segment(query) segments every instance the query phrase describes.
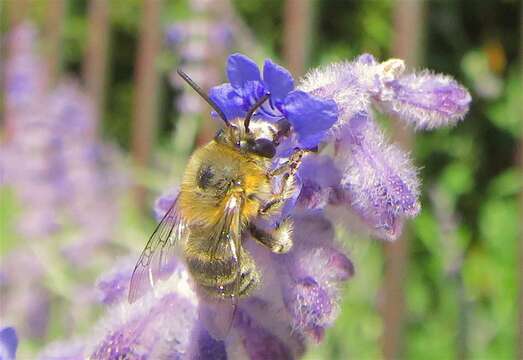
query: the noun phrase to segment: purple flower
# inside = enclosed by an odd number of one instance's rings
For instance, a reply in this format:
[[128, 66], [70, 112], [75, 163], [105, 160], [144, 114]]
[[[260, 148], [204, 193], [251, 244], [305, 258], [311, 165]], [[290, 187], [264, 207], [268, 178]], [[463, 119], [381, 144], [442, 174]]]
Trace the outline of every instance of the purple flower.
[[156, 200], [154, 204], [154, 215], [157, 221], [159, 221], [163, 218], [170, 208], [178, 196], [179, 189], [175, 188], [171, 188], [159, 197]]
[[[154, 292], [149, 293], [131, 305], [123, 295], [128, 292], [128, 282], [123, 281], [125, 271], [131, 272], [128, 261], [121, 262], [98, 282], [104, 296], [113, 305], [107, 315], [102, 318], [96, 332], [83, 342], [88, 345], [82, 350], [82, 355], [95, 359], [115, 359], [119, 357], [138, 358], [150, 358], [165, 357], [199, 359], [225, 359], [237, 357], [251, 359], [291, 359], [300, 357], [305, 348], [304, 338], [308, 337], [316, 341], [320, 340], [326, 327], [331, 324], [337, 312], [338, 286], [353, 274], [352, 262], [335, 245], [333, 227], [329, 220], [316, 211], [310, 211], [293, 215], [296, 224], [295, 245], [285, 256], [272, 254], [250, 239], [246, 244], [265, 280], [263, 285], [255, 294], [239, 303], [232, 329], [225, 341], [214, 340], [198, 317], [198, 307], [203, 305], [192, 289], [194, 285], [184, 265], [177, 266], [169, 280], [158, 284]], [[158, 199], [159, 209], [169, 207], [174, 198], [170, 191], [165, 197]], [[75, 349], [82, 349], [76, 343]]]
[[[452, 124], [463, 119], [469, 108], [471, 97], [467, 90], [450, 77], [425, 71], [419, 74], [409, 74], [384, 83], [383, 88], [377, 96], [376, 101], [380, 109], [409, 123], [420, 129], [430, 129]], [[382, 96], [386, 93], [391, 93], [390, 96]]]
[[18, 344], [18, 339], [14, 328], [10, 327], [5, 327], [0, 329], [0, 359], [5, 360], [14, 360], [16, 357], [16, 352]]
[[312, 148], [318, 145], [324, 138], [327, 132], [337, 119], [338, 113], [335, 102], [331, 100], [323, 100], [303, 91], [294, 90], [294, 81], [291, 74], [287, 70], [268, 59], [264, 62], [263, 73], [263, 80], [257, 65], [249, 58], [241, 54], [230, 55], [227, 64], [227, 74], [230, 82], [211, 88], [209, 95], [225, 114], [228, 120], [244, 116], [260, 98], [266, 94], [270, 94], [269, 100], [261, 106], [255, 117], [274, 122], [284, 118], [288, 119], [291, 124], [300, 144], [304, 148]]
[[420, 206], [418, 201], [419, 193], [419, 182], [416, 171], [407, 155], [395, 146], [386, 144], [383, 135], [368, 113], [361, 112], [356, 114], [345, 127], [344, 132], [338, 141], [336, 158], [342, 172], [341, 186], [345, 194], [346, 204], [350, 206], [370, 225], [377, 235], [383, 238], [393, 240], [399, 236], [404, 218], [413, 217], [419, 212]]
[[[96, 359], [154, 359], [158, 358], [181, 359], [227, 359], [226, 344], [212, 338], [198, 318], [198, 299], [190, 287], [188, 273], [182, 265], [175, 272], [168, 283], [164, 282], [154, 293], [149, 294], [133, 304], [127, 303], [127, 297], [114, 301], [108, 312], [99, 322], [94, 331], [85, 338], [77, 338], [70, 341], [54, 343], [44, 349], [38, 358], [44, 360], [60, 358], [69, 359], [81, 359], [85, 358]], [[104, 279], [128, 269], [126, 262], [121, 262]], [[128, 294], [128, 282], [116, 285]]]
[[128, 286], [135, 263], [135, 257], [129, 257], [119, 261], [112, 269], [100, 276], [96, 282], [96, 284], [99, 294], [100, 301], [104, 304], [109, 305], [124, 301], [127, 296]]
[[334, 128], [339, 129], [353, 117], [356, 112], [369, 110], [371, 105], [375, 105], [378, 110], [382, 110], [422, 129], [429, 129], [454, 124], [459, 120], [463, 119], [469, 108], [471, 97], [467, 90], [450, 77], [425, 71], [418, 74], [414, 73], [405, 73], [405, 63], [399, 59], [392, 59], [379, 63], [370, 54], [364, 54], [352, 62], [342, 62], [328, 65], [323, 68], [313, 70], [306, 75], [304, 80], [298, 88], [324, 99], [333, 99], [338, 106], [340, 114], [338, 121]]
[[200, 321], [197, 325], [193, 330], [193, 332], [191, 336], [194, 340], [191, 345], [189, 352], [193, 359], [200, 359], [204, 360], [206, 359], [227, 360], [227, 355], [225, 343], [222, 341], [217, 340], [212, 337]]
[[127, 358], [131, 359], [152, 358], [178, 358], [187, 351], [189, 344], [189, 329], [195, 323], [196, 315], [195, 306], [173, 295], [167, 295], [141, 316], [130, 317], [128, 321], [112, 328], [95, 348], [89, 358], [104, 360]]
[[37, 33], [35, 28], [29, 23], [22, 23], [14, 28], [10, 33], [8, 37], [8, 50], [9, 56], [6, 60], [5, 65], [5, 84], [6, 118], [9, 121], [10, 112], [14, 110], [26, 110], [35, 109], [35, 99], [40, 95], [44, 93], [47, 85], [47, 75], [44, 69], [44, 64], [34, 52], [34, 46], [37, 39]]
[[309, 210], [294, 215], [295, 229], [293, 236], [294, 245], [289, 253], [281, 256], [278, 260], [288, 277], [282, 284], [285, 305], [291, 315], [293, 330], [302, 332], [318, 343], [323, 337], [325, 328], [332, 324], [338, 313], [339, 284], [347, 280], [355, 273], [352, 263], [342, 251], [335, 245], [333, 225], [322, 212]]
[[323, 155], [305, 157], [301, 165], [298, 174], [302, 184], [297, 203], [300, 207], [308, 209], [323, 209], [328, 205], [333, 192], [340, 183], [341, 179], [341, 173], [331, 157]]
[[88, 357], [94, 359], [112, 359], [127, 358], [131, 359], [152, 358], [179, 358], [190, 350], [192, 342], [192, 329], [198, 324], [195, 296], [188, 286], [187, 279], [187, 272], [181, 268], [175, 272], [170, 280], [173, 285], [169, 287], [169, 283], [163, 283], [156, 293], [147, 296], [132, 304], [128, 304], [126, 298], [114, 310], [101, 320], [99, 333], [92, 339], [93, 346], [86, 350]]
[[261, 326], [244, 311], [239, 311], [236, 319], [235, 326], [238, 331], [240, 346], [245, 358], [252, 360], [277, 359], [293, 359], [294, 357], [292, 349], [279, 338]]
[[419, 182], [416, 169], [407, 155], [398, 147], [386, 144], [384, 136], [372, 116], [375, 109], [391, 114], [419, 128], [428, 129], [455, 123], [465, 116], [471, 100], [468, 91], [450, 77], [423, 72], [419, 74], [405, 74], [404, 62], [398, 58], [379, 63], [371, 55], [365, 54], [353, 61], [333, 64], [311, 71], [305, 78], [299, 88], [323, 99], [335, 100], [339, 110], [338, 120], [329, 133], [329, 139], [337, 144], [334, 160], [341, 174], [341, 180], [330, 198], [332, 205], [345, 205], [357, 213], [378, 237], [393, 240], [399, 236], [405, 218], [414, 217], [419, 211]]

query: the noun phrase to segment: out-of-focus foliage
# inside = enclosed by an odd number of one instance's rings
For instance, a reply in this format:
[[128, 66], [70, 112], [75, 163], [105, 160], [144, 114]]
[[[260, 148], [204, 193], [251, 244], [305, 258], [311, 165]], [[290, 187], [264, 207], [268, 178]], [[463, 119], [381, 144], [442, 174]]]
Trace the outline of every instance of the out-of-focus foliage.
[[[408, 358], [440, 359], [453, 358], [462, 352], [473, 358], [516, 358], [517, 286], [517, 235], [522, 230], [517, 198], [523, 187], [521, 169], [515, 168], [516, 148], [523, 131], [522, 116], [523, 110], [520, 60], [518, 60], [520, 1], [495, 1], [425, 2], [422, 66], [454, 76], [471, 90], [473, 102], [466, 121], [453, 128], [417, 134], [413, 154], [420, 169], [424, 191], [421, 214], [410, 225], [408, 276], [405, 282], [406, 302], [404, 354]], [[359, 238], [340, 230], [344, 244], [349, 249], [357, 274], [346, 288], [339, 318], [320, 346], [311, 349], [307, 359], [373, 359], [381, 356], [380, 341], [383, 325], [379, 310], [383, 277], [383, 247], [379, 241]], [[393, 34], [392, 21], [393, 1], [370, 1], [358, 2], [331, 0], [314, 2], [314, 27], [309, 66], [318, 65], [368, 52], [381, 59], [390, 57]], [[140, 17], [140, 0], [114, 1], [110, 2], [110, 59], [108, 72], [106, 108], [103, 115], [103, 137], [129, 150], [132, 109], [134, 65]], [[284, 4], [283, 0], [253, 1], [233, 0], [234, 7], [268, 54], [281, 54]], [[80, 75], [87, 34], [86, 0], [68, 1], [63, 26], [62, 61], [64, 70]], [[179, 94], [168, 85], [167, 71], [162, 81], [159, 143], [154, 156], [161, 169], [172, 166], [181, 168], [186, 154], [172, 154], [176, 145], [168, 144], [176, 119], [173, 98]], [[6, 255], [21, 240], [14, 232], [20, 206], [12, 192], [2, 188], [0, 195], [1, 256]], [[125, 201], [124, 213], [118, 227], [118, 242], [126, 241], [125, 247], [139, 248], [153, 225], [140, 217], [130, 201]], [[55, 266], [65, 273], [45, 279], [58, 293], [53, 299], [53, 314], [59, 313], [65, 295], [73, 296], [77, 272], [63, 264], [58, 255]], [[162, 15], [164, 25], [193, 17], [189, 0], [168, 2]], [[46, 1], [31, 1], [29, 15], [42, 29], [45, 22]], [[69, 332], [62, 319], [52, 318], [46, 341], [64, 337]], [[164, 173], [149, 173], [141, 180], [157, 190], [169, 181]], [[28, 341], [21, 338], [19, 354], [33, 354], [44, 345], [42, 340]], [[175, 58], [166, 53], [157, 66], [164, 70], [175, 65]], [[1, 4], [0, 27], [3, 36], [9, 29], [5, 7]], [[85, 329], [91, 324], [81, 323], [78, 328]]]

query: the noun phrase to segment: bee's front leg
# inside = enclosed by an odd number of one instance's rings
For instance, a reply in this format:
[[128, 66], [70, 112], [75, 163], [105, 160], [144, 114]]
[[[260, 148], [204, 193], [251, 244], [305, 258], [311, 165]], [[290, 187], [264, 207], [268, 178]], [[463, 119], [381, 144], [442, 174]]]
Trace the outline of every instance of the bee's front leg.
[[249, 226], [249, 231], [253, 237], [255, 239], [260, 243], [268, 248], [275, 253], [285, 253], [289, 251], [292, 246], [292, 237], [293, 223], [291, 218], [286, 218], [272, 230], [268, 231], [262, 229], [251, 223]]
[[259, 215], [267, 215], [280, 209], [283, 204], [293, 193], [295, 184], [295, 175], [301, 163], [303, 155], [307, 152], [304, 150], [299, 150], [293, 153], [288, 161], [272, 171], [269, 175], [271, 177], [282, 175], [282, 184], [279, 193], [275, 194], [271, 200], [261, 206], [259, 210]]
[[269, 174], [270, 177], [272, 177], [287, 173], [294, 175], [297, 171], [304, 155], [309, 151], [305, 150], [300, 150], [302, 149], [296, 151], [290, 156], [289, 160], [284, 163], [277, 168], [272, 170]]

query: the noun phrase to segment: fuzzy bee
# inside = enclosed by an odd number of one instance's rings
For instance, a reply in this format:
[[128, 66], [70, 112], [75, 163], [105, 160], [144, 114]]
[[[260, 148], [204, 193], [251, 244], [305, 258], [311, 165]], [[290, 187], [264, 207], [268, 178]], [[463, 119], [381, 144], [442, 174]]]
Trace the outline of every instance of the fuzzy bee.
[[[260, 274], [252, 257], [242, 246], [246, 233], [274, 253], [286, 253], [292, 246], [292, 223], [289, 217], [270, 229], [258, 227], [253, 220], [257, 218], [268, 218], [279, 213], [283, 205], [292, 193], [295, 185], [295, 175], [305, 151], [296, 150], [285, 163], [275, 168], [271, 165], [278, 143], [290, 128], [284, 120], [276, 124], [261, 121], [251, 122], [251, 118], [258, 108], [269, 98], [269, 93], [261, 98], [250, 110], [244, 119], [228, 120], [223, 112], [182, 70], [177, 73], [201, 96], [210, 104], [225, 124], [224, 128], [218, 131], [213, 140], [206, 145], [196, 150], [190, 159], [184, 174], [179, 194], [149, 239], [135, 267], [130, 284], [129, 301], [133, 302], [155, 284], [157, 280], [167, 277], [169, 265], [176, 253], [176, 248], [180, 249], [190, 274], [196, 285], [198, 294], [209, 303], [219, 304], [222, 320], [212, 325], [217, 328], [213, 333], [219, 338], [228, 332], [238, 300], [251, 294], [260, 282]], [[274, 179], [279, 185], [278, 191], [273, 190]]]

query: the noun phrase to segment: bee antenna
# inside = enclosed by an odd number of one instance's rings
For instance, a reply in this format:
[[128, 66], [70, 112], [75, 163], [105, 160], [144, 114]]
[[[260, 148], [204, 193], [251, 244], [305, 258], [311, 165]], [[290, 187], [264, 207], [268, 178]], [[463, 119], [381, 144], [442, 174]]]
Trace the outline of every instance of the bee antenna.
[[178, 75], [184, 79], [206, 102], [214, 109], [219, 116], [225, 123], [228, 126], [230, 126], [229, 122], [226, 117], [225, 114], [218, 106], [201, 88], [201, 87], [196, 84], [184, 71], [179, 68], [177, 70]]
[[249, 132], [249, 127], [250, 121], [253, 115], [258, 108], [270, 97], [270, 93], [267, 93], [254, 104], [252, 108], [248, 112], [244, 121], [244, 125], [246, 132]]

